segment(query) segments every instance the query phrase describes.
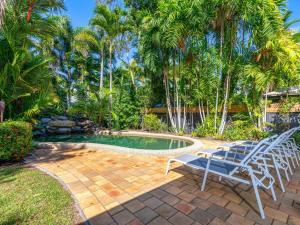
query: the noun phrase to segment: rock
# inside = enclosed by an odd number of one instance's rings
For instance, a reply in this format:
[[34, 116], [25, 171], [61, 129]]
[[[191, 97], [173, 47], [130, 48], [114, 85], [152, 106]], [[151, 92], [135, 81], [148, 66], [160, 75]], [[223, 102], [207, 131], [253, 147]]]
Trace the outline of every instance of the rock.
[[75, 122], [70, 120], [53, 120], [55, 121], [51, 121], [49, 124], [49, 126], [54, 127], [69, 128], [75, 126]]
[[59, 116], [58, 115], [57, 120], [67, 121], [69, 119], [65, 116]]
[[74, 127], [73, 126], [71, 130], [73, 131], [71, 132], [83, 132], [84, 130], [79, 126], [75, 126]]
[[77, 122], [77, 125], [81, 127], [89, 127], [93, 125], [93, 122], [89, 120], [84, 120], [86, 121]]
[[42, 124], [48, 123], [52, 120], [49, 118], [42, 118], [40, 121]]
[[64, 134], [71, 133], [71, 129], [69, 128], [59, 128], [57, 131], [58, 134]]

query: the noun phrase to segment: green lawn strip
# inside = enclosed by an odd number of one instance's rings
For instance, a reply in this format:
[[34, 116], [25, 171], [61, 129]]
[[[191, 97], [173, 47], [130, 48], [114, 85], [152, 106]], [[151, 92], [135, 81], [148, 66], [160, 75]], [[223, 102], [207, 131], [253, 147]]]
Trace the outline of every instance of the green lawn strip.
[[74, 224], [76, 215], [73, 205], [73, 200], [70, 194], [53, 178], [35, 169], [16, 166], [11, 167], [0, 168], [0, 224], [10, 225], [11, 224], [24, 224], [28, 225], [35, 224], [65, 224], [63, 225]]

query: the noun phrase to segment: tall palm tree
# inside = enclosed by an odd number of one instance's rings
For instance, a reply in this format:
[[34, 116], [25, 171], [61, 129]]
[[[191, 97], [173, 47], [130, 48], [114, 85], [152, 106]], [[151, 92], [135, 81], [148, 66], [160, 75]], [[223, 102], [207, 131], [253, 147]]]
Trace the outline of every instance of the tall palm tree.
[[109, 98], [109, 129], [112, 130], [112, 115], [113, 95], [113, 56], [117, 42], [117, 38], [124, 32], [126, 31], [127, 27], [123, 19], [124, 15], [123, 11], [119, 8], [115, 8], [114, 10], [110, 10], [106, 5], [98, 4], [96, 7], [94, 16], [91, 20], [91, 25], [98, 29], [102, 30], [104, 32], [104, 36], [107, 38], [109, 47], [109, 91], [110, 89]]

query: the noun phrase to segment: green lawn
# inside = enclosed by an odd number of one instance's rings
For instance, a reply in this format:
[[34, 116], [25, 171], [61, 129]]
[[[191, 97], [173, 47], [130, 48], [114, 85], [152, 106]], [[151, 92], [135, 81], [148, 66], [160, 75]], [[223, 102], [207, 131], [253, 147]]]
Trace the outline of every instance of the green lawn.
[[56, 180], [45, 174], [34, 169], [16, 166], [12, 167], [0, 168], [0, 224], [6, 225], [15, 224], [48, 224], [56, 224], [61, 225], [74, 224], [77, 217], [73, 205], [73, 201], [70, 195]]

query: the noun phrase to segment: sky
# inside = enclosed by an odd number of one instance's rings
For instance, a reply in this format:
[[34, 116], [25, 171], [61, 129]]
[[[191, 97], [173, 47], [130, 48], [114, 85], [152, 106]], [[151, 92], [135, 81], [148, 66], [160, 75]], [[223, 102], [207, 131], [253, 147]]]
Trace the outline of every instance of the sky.
[[[89, 21], [93, 14], [93, 8], [94, 10], [96, 0], [65, 0], [67, 11], [66, 11], [62, 13], [71, 17], [72, 23], [74, 27], [80, 27], [88, 25]], [[300, 18], [300, 0], [288, 0], [288, 5], [290, 10], [294, 12], [291, 18], [292, 19]], [[300, 28], [300, 22], [293, 26], [296, 27]]]

